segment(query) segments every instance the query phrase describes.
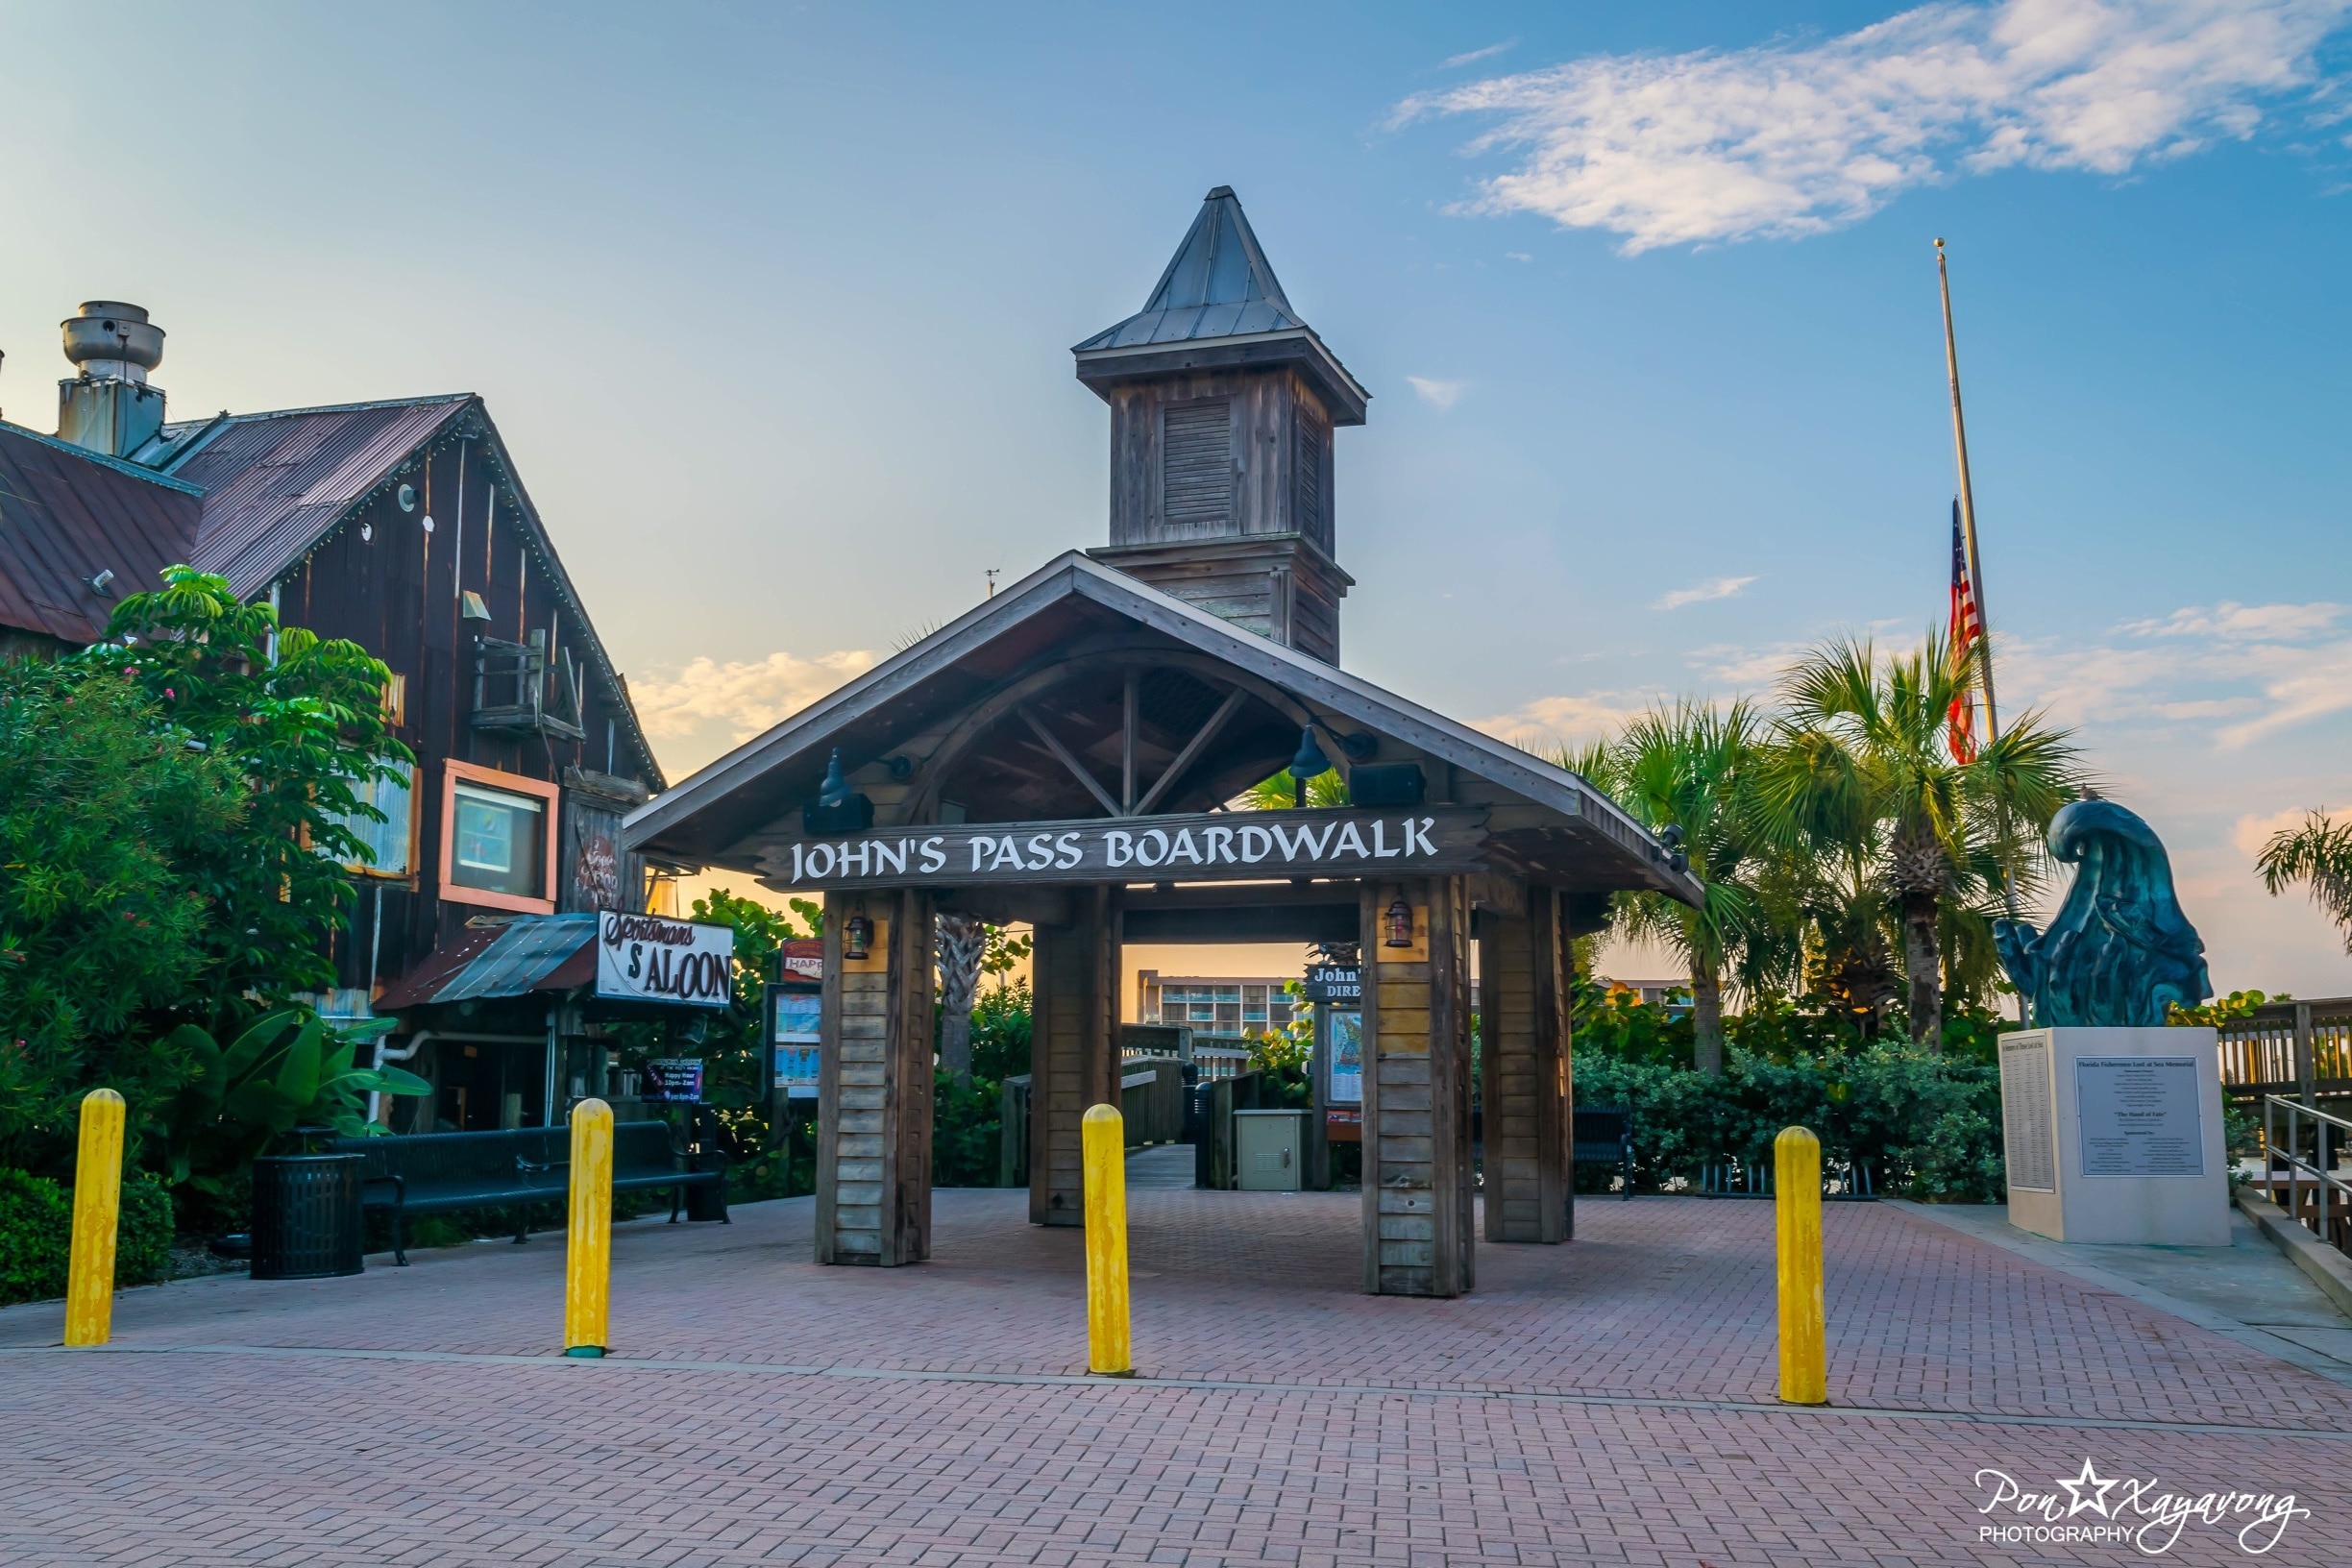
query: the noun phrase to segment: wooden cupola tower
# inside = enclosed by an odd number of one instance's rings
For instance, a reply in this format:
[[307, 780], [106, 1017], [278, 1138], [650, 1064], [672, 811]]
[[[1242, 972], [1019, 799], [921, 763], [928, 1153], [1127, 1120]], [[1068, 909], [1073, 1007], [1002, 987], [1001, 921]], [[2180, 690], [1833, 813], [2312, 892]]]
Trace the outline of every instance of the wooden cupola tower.
[[1335, 561], [1334, 429], [1363, 424], [1369, 396], [1289, 305], [1230, 186], [1214, 188], [1140, 311], [1075, 347], [1076, 375], [1112, 408], [1110, 545], [1089, 551], [1094, 558], [1271, 640], [1336, 666], [1339, 601], [1353, 581]]

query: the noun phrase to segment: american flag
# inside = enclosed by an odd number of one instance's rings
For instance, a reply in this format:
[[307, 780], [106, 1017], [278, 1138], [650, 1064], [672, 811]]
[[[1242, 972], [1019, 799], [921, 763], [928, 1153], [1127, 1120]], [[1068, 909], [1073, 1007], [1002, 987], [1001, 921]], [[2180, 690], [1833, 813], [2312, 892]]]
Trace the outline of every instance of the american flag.
[[[1982, 638], [1982, 625], [1964, 542], [1960, 505], [1956, 497], [1952, 505], [1952, 543], [1948, 641], [1954, 670], [1960, 669], [1970, 650]], [[1974, 723], [1973, 679], [1956, 690], [1948, 712], [1948, 747], [1955, 760], [1965, 765], [1974, 761], [1978, 753]]]

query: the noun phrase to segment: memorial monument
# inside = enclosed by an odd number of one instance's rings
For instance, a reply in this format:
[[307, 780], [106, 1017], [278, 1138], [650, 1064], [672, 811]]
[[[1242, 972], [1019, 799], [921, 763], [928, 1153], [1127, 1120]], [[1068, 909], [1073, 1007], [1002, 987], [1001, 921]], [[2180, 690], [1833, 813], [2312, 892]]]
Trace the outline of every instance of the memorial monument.
[[2009, 1213], [2013, 1225], [2062, 1241], [2227, 1246], [2229, 1239], [2228, 1175], [2215, 1030], [2165, 1025], [2169, 1005], [2195, 1006], [2212, 993], [2200, 941], [2179, 906], [2163, 843], [2141, 818], [2111, 801], [2087, 797], [2059, 811], [2047, 835], [2052, 856], [2079, 869], [2062, 907], [2046, 931], [2015, 919], [1996, 921], [1995, 939], [2033, 1027], [2001, 1035], [2000, 1057]]

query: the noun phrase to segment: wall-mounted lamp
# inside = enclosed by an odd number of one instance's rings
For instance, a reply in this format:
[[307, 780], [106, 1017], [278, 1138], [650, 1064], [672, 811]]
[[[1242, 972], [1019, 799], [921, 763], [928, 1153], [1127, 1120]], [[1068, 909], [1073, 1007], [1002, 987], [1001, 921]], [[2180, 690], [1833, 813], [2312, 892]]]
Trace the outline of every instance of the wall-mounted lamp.
[[1410, 948], [1413, 943], [1413, 912], [1409, 903], [1401, 895], [1384, 912], [1386, 934], [1384, 945], [1390, 948]]
[[844, 960], [848, 961], [863, 961], [869, 959], [872, 936], [872, 921], [861, 911], [846, 919], [844, 928]]
[[404, 483], [399, 486], [396, 495], [396, 502], [401, 510], [405, 513], [415, 512], [417, 504], [417, 493], [413, 485]]
[[466, 590], [461, 592], [461, 620], [486, 622], [492, 619], [482, 596], [478, 591]]
[[110, 587], [115, 575], [110, 569], [104, 569], [85, 579], [92, 591], [103, 598], [112, 598]]

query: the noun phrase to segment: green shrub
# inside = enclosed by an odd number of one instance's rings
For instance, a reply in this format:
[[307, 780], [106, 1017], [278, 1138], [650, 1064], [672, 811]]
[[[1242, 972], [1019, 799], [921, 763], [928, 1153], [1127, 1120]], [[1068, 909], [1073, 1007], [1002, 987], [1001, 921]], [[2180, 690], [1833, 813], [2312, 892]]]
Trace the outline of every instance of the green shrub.
[[[0, 1168], [0, 1304], [57, 1298], [64, 1293], [70, 1258], [72, 1216], [71, 1190], [51, 1180], [20, 1171]], [[116, 1286], [145, 1285], [168, 1277], [174, 1227], [169, 1190], [152, 1175], [135, 1172], [126, 1179], [122, 1191], [116, 1256]]]

